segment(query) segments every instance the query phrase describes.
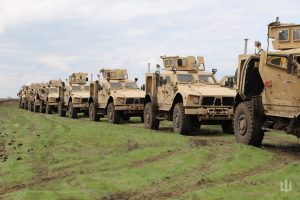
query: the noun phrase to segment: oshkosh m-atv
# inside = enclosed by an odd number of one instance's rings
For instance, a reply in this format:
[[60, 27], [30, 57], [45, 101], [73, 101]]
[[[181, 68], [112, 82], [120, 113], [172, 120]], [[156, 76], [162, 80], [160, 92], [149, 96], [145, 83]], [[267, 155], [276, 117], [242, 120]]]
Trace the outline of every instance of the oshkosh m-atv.
[[21, 87], [17, 95], [19, 98], [19, 108], [26, 109], [27, 109], [27, 101], [26, 94], [28, 91], [28, 86], [25, 85]]
[[89, 96], [89, 92], [88, 75], [87, 73], [83, 73], [79, 72], [80, 73], [73, 73], [73, 74], [69, 76], [69, 80], [60, 84], [59, 89], [58, 115], [62, 116], [66, 116], [66, 112], [70, 118], [77, 118], [79, 112], [84, 114], [84, 116], [88, 116], [88, 112], [89, 102], [88, 104]]
[[101, 116], [107, 115], [108, 121], [111, 123], [118, 124], [121, 120], [125, 121], [129, 121], [131, 116], [136, 116], [140, 117], [143, 122], [143, 117], [144, 99], [145, 93], [138, 88], [137, 83], [137, 78], [134, 80], [129, 80], [128, 78], [127, 69], [103, 69], [99, 72], [102, 74], [102, 80], [98, 80], [91, 83], [90, 86], [89, 115], [91, 120], [98, 121]]
[[62, 81], [60, 80], [50, 80], [46, 87], [44, 89], [46, 93], [42, 93], [40, 97], [41, 101], [40, 110], [41, 113], [52, 114], [53, 111], [57, 111], [58, 107], [59, 95], [59, 87], [62, 83]]
[[199, 68], [204, 65], [204, 61], [203, 57], [197, 57], [197, 62], [195, 57], [191, 56], [185, 57], [177, 57], [179, 56], [170, 57], [162, 56], [165, 70], [161, 74], [159, 69], [154, 73], [147, 73], [145, 78], [146, 82], [145, 87], [146, 94], [145, 98], [144, 119], [145, 127], [149, 129], [158, 129], [160, 120], [165, 119], [173, 122], [173, 131], [182, 134], [189, 134], [192, 130], [200, 128], [201, 124], [221, 124], [224, 132], [233, 132], [232, 128], [233, 108], [234, 97], [236, 93], [236, 91], [221, 87], [217, 84], [209, 84], [199, 78]]
[[258, 49], [258, 53], [251, 55], [244, 54], [239, 56], [238, 66], [237, 81], [238, 93], [235, 100], [234, 131], [237, 142], [256, 146], [260, 146], [263, 140], [264, 132], [273, 130], [280, 131], [300, 137], [300, 133], [300, 76], [300, 25], [290, 24], [284, 24], [280, 23], [278, 17], [276, 22], [270, 23], [268, 27], [268, 39], [272, 39], [273, 48], [276, 51], [265, 51], [260, 48], [260, 42], [255, 42]]
[[29, 87], [29, 89], [27, 101], [27, 106], [28, 110], [32, 111], [33, 112], [38, 112], [40, 108], [40, 95], [42, 94], [42, 90], [44, 90], [45, 84], [41, 83], [32, 83]]

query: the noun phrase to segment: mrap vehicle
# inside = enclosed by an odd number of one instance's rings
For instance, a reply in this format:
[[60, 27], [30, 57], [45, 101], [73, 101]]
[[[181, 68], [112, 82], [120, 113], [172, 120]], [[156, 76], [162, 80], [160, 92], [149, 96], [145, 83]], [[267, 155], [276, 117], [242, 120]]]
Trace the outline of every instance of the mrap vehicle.
[[203, 68], [204, 64], [204, 58], [191, 56], [186, 57], [172, 56], [161, 56], [165, 68], [163, 72], [160, 72], [160, 65], [155, 73], [147, 73], [145, 78], [146, 82], [145, 87], [146, 96], [145, 97], [144, 120], [145, 127], [151, 129], [158, 129], [160, 120], [166, 119], [173, 122], [173, 131], [182, 134], [187, 134], [196, 129], [200, 128], [201, 124], [221, 124], [224, 132], [232, 133], [233, 105], [234, 99], [236, 92], [227, 88], [222, 87], [217, 84], [210, 84], [199, 79], [200, 68]]
[[237, 142], [256, 146], [260, 146], [263, 140], [264, 132], [274, 130], [283, 132], [294, 135], [298, 137], [300, 136], [300, 68], [300, 25], [292, 24], [283, 24], [279, 22], [279, 17], [275, 22], [268, 24], [268, 40], [272, 39], [273, 47], [276, 51], [265, 51], [261, 49], [261, 43], [256, 41], [256, 46], [258, 50], [256, 54], [249, 54], [245, 53], [239, 56], [237, 79], [237, 84], [238, 92], [235, 101], [234, 131]]

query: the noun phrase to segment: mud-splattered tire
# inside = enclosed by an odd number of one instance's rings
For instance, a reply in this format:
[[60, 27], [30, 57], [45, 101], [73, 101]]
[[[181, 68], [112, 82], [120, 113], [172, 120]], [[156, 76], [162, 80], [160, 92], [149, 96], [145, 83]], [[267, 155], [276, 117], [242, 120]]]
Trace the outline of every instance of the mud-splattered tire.
[[154, 130], [158, 130], [159, 126], [159, 121], [160, 120], [156, 119], [156, 115], [154, 107], [155, 106], [151, 103], [153, 102], [150, 102], [146, 103], [144, 110], [144, 122], [145, 128]]
[[185, 114], [184, 108], [182, 103], [177, 103], [174, 108], [173, 113], [173, 132], [178, 133], [185, 135], [189, 135], [191, 132], [191, 120], [189, 116]]
[[260, 117], [254, 115], [254, 111], [252, 102], [248, 101], [247, 102], [243, 102], [238, 105], [235, 111], [234, 120], [234, 132], [236, 140], [239, 143], [248, 144], [246, 145], [260, 146], [263, 140], [264, 134], [263, 130], [261, 128], [261, 124]]
[[228, 121], [223, 121], [221, 125], [223, 133], [232, 134], [234, 134], [233, 126], [233, 122], [230, 120]]
[[93, 102], [91, 102], [89, 106], [89, 117], [91, 121], [98, 121], [100, 120], [100, 116], [101, 115], [97, 114], [98, 110], [96, 107], [95, 103]]
[[108, 122], [111, 123], [115, 124], [119, 124], [120, 122], [121, 117], [120, 112], [115, 110], [115, 107], [112, 101], [111, 103], [109, 103], [107, 110], [107, 114]]
[[66, 116], [66, 112], [64, 106], [62, 102], [59, 102], [58, 105], [58, 115], [62, 117], [65, 117]]
[[70, 102], [68, 108], [68, 113], [70, 118], [75, 119], [77, 118], [77, 108], [74, 108], [72, 102]]
[[50, 103], [46, 102], [46, 108], [45, 113], [48, 114], [52, 114], [53, 110], [53, 107], [48, 104]]

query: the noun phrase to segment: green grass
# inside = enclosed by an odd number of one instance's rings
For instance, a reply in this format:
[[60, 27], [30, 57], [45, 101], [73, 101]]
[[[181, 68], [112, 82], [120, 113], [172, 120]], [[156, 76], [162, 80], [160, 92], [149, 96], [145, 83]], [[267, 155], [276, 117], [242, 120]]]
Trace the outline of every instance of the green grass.
[[[138, 118], [133, 118], [129, 124], [114, 125], [110, 124], [104, 119], [99, 122], [92, 122], [84, 118], [74, 120], [67, 118], [61, 118], [56, 115], [48, 115], [33, 113], [23, 110], [17, 109], [15, 105], [1, 105], [0, 110], [0, 173], [0, 199], [103, 199], [200, 199], [298, 199], [300, 192], [297, 186], [300, 180], [300, 163], [297, 155], [298, 149], [297, 138], [277, 133], [269, 133], [264, 142], [268, 144], [265, 148], [258, 148], [236, 144], [232, 135], [222, 134], [219, 126], [205, 126], [195, 136], [190, 137], [173, 134], [170, 130], [171, 124], [163, 121], [160, 131], [152, 131], [144, 129]], [[280, 182], [285, 179], [292, 180], [293, 188], [291, 192], [287, 193], [280, 192]], [[3, 163], [3, 156], [8, 156], [7, 160]], [[289, 145], [295, 149], [290, 151]], [[284, 141], [285, 145], [277, 142]], [[285, 154], [279, 152], [284, 150]]]

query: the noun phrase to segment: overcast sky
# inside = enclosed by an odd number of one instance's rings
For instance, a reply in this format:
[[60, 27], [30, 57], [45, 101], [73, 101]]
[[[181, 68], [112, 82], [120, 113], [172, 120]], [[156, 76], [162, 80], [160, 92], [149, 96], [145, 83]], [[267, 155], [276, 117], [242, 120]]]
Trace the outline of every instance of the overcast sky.
[[244, 1], [228, 0], [224, 1], [182, 0], [90, 0], [0, 0], [0, 97], [15, 97], [21, 85], [33, 82], [46, 82], [51, 79], [65, 79], [73, 72], [84, 72], [93, 73], [95, 78], [101, 68], [128, 68], [129, 78], [139, 77], [139, 85], [143, 83], [148, 61], [152, 64], [152, 69], [160, 60], [160, 55], [204, 56], [207, 69], [218, 68], [218, 79], [227, 74], [233, 74], [236, 68], [238, 54], [243, 52], [243, 38], [250, 38], [249, 51], [253, 52], [254, 40], [261, 40], [265, 49], [267, 44], [266, 25], [279, 16], [282, 22], [289, 22], [300, 23], [299, 10], [300, 2], [296, 0], [287, 0], [283, 1], [273, 0], [258, 0]]

